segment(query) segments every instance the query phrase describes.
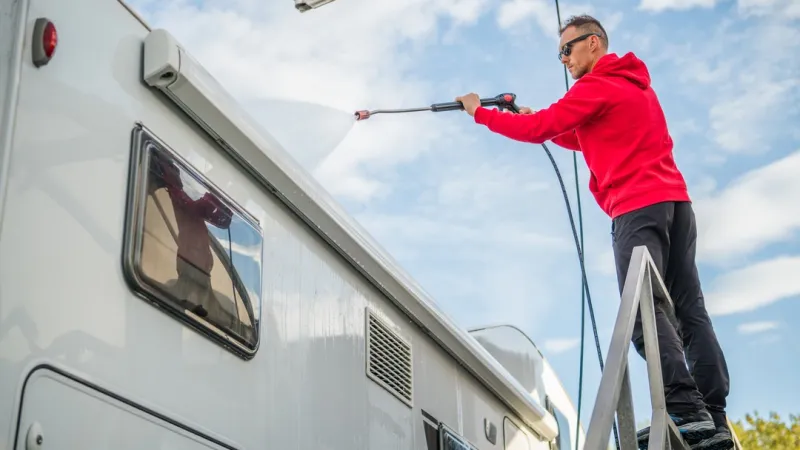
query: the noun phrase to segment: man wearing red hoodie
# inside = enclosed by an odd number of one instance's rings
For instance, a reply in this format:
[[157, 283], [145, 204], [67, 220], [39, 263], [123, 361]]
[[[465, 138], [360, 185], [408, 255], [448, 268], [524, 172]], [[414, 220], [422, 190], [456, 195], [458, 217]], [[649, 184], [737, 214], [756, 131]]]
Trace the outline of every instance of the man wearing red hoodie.
[[[645, 64], [630, 52], [621, 57], [608, 52], [608, 37], [600, 22], [589, 16], [571, 17], [560, 31], [559, 58], [576, 81], [565, 96], [547, 108], [534, 112], [527, 108], [516, 114], [481, 107], [478, 95], [470, 94], [456, 98], [475, 121], [494, 132], [519, 141], [538, 144], [551, 140], [561, 147], [582, 153], [590, 171], [589, 188], [600, 206], [611, 218], [612, 237], [620, 293], [626, 276], [633, 247], [646, 245], [674, 302], [679, 326], [675, 329], [662, 307], [655, 308], [667, 409], [687, 442], [696, 450], [721, 450], [733, 447], [725, 412], [729, 378], [726, 362], [706, 310], [695, 260], [697, 234], [694, 214], [685, 181], [673, 158], [673, 145], [662, 109], [650, 83], [650, 76]], [[645, 356], [640, 314], [637, 314], [632, 340], [641, 357]], [[649, 428], [638, 432], [640, 448], [646, 448]]]

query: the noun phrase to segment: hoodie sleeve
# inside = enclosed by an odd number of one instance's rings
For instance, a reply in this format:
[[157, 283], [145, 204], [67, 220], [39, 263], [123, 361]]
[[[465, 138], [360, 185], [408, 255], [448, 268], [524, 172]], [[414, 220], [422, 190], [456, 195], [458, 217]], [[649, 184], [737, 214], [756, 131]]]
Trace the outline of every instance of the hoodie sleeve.
[[474, 122], [487, 126], [491, 131], [519, 141], [539, 144], [573, 130], [582, 124], [596, 116], [605, 107], [606, 99], [594, 85], [588, 80], [583, 80], [574, 85], [565, 96], [549, 107], [538, 111], [532, 114], [517, 114], [481, 107], [477, 109], [474, 115]]
[[580, 145], [574, 129], [563, 134], [556, 136], [551, 139], [553, 143], [562, 147], [569, 150], [577, 151], [581, 151]]

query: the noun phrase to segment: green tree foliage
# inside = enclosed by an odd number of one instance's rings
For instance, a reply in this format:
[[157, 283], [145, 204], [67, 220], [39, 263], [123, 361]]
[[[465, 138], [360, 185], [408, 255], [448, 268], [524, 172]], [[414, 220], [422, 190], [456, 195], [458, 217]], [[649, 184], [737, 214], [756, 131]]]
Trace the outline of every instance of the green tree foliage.
[[733, 427], [743, 449], [748, 450], [800, 450], [800, 416], [790, 414], [788, 422], [784, 422], [777, 413], [771, 412], [767, 418], [761, 417], [757, 412], [745, 416], [744, 424], [742, 421], [733, 422]]

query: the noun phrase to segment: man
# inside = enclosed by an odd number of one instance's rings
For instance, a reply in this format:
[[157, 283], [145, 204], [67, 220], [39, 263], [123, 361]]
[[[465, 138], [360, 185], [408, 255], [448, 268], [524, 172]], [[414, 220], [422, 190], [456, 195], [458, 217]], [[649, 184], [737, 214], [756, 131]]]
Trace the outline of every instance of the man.
[[[520, 115], [482, 107], [476, 94], [457, 97], [476, 123], [484, 125], [494, 132], [519, 141], [539, 144], [549, 140], [566, 149], [582, 152], [591, 174], [589, 188], [600, 206], [612, 219], [612, 238], [620, 293], [626, 276], [633, 247], [646, 244], [674, 302], [678, 325], [677, 331], [661, 307], [655, 308], [667, 409], [687, 442], [696, 450], [721, 450], [733, 447], [725, 411], [729, 382], [726, 362], [706, 310], [695, 261], [696, 235], [695, 218], [685, 181], [673, 158], [673, 145], [662, 109], [650, 83], [650, 76], [644, 63], [630, 52], [621, 57], [608, 52], [608, 37], [600, 22], [589, 16], [571, 17], [560, 31], [560, 59], [576, 81], [563, 98], [545, 109], [535, 112], [525, 107]], [[641, 356], [645, 356], [640, 314], [637, 314], [632, 342]], [[646, 448], [650, 429], [638, 432], [640, 448]]]

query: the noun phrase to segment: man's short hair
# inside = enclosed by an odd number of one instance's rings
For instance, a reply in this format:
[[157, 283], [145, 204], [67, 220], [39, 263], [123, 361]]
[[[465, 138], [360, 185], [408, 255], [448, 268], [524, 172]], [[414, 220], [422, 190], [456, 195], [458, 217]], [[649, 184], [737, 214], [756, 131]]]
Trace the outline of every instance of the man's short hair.
[[572, 16], [566, 20], [563, 27], [559, 31], [559, 36], [561, 36], [566, 29], [570, 27], [574, 27], [578, 30], [584, 33], [596, 33], [600, 35], [600, 39], [604, 47], [608, 50], [608, 36], [605, 30], [599, 21], [593, 17], [588, 15], [580, 15], [576, 16]]

